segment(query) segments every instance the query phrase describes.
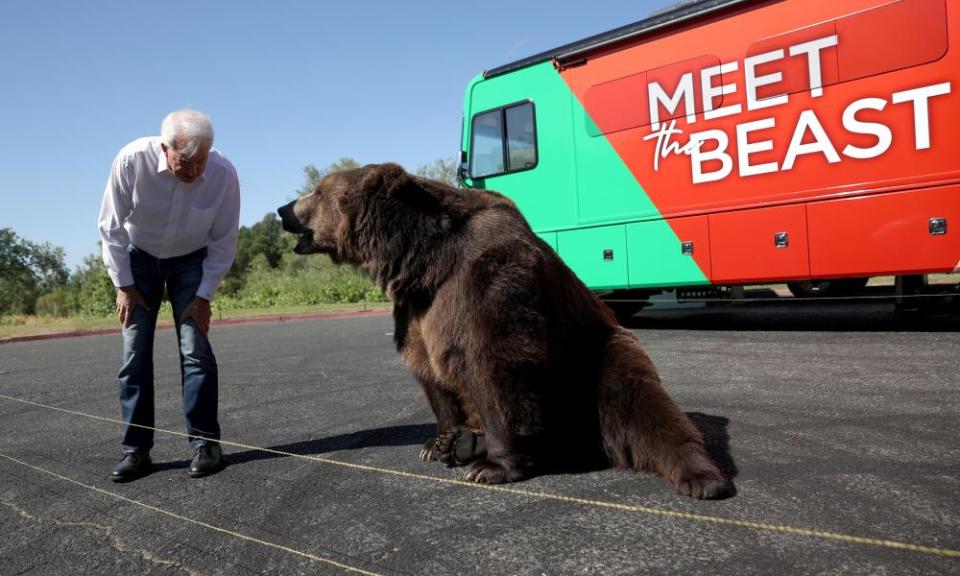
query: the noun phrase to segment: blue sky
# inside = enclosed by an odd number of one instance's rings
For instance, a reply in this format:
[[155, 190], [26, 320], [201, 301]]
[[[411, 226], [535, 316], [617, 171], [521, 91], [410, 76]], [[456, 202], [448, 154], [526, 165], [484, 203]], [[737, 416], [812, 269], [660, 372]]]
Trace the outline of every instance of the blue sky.
[[242, 200], [241, 224], [251, 225], [292, 197], [303, 181], [303, 166], [313, 163], [322, 169], [342, 157], [352, 157], [361, 163], [395, 161], [410, 169], [455, 154], [458, 148], [463, 90], [470, 79], [483, 70], [641, 19], [675, 0], [561, 2], [407, 2], [231, 1], [187, 2], [2, 0], [0, 10], [0, 227], [12, 227], [21, 237], [64, 247], [71, 269], [97, 249], [96, 218], [110, 163], [121, 146], [137, 137], [157, 134], [165, 113], [187, 106], [204, 110], [213, 118], [217, 146], [233, 161], [240, 175]]

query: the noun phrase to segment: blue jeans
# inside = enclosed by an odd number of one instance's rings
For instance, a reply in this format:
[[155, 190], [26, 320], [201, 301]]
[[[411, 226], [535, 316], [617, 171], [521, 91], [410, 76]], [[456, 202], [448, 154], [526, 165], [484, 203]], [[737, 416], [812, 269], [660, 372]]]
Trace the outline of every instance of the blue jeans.
[[180, 324], [180, 316], [193, 300], [203, 275], [202, 265], [206, 255], [205, 248], [187, 255], [166, 259], [159, 259], [130, 245], [130, 262], [135, 286], [147, 303], [149, 311], [137, 306], [127, 327], [122, 329], [123, 343], [122, 365], [118, 377], [119, 396], [123, 420], [127, 425], [122, 442], [122, 451], [145, 453], [153, 447], [154, 430], [130, 425], [154, 427], [154, 390], [153, 351], [155, 327], [165, 285], [172, 308], [180, 352], [183, 407], [190, 444], [194, 449], [221, 436], [217, 416], [218, 394], [218, 370], [216, 360], [209, 342], [192, 318]]

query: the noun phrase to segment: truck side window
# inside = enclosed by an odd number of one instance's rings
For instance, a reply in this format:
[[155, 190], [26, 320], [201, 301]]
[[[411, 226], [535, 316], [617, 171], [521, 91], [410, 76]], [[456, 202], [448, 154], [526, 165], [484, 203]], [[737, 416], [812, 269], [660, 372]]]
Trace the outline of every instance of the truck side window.
[[536, 165], [536, 147], [533, 106], [530, 102], [506, 109], [508, 164], [508, 171], [517, 171], [531, 168]]
[[537, 153], [534, 105], [528, 101], [482, 112], [473, 116], [471, 134], [470, 174], [472, 178], [480, 178], [531, 169], [537, 165]]

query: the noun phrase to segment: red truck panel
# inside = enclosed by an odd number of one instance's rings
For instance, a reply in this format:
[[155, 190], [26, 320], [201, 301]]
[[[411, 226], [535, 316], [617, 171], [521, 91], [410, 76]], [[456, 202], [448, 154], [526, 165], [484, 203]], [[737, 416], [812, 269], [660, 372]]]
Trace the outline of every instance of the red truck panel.
[[[806, 214], [803, 205], [796, 205], [738, 211], [709, 215], [709, 224], [711, 247], [712, 278], [715, 283], [741, 283], [806, 277], [809, 273]], [[787, 233], [787, 246], [777, 247], [776, 235]]]
[[[923, 190], [876, 195], [813, 203], [807, 206], [809, 233], [811, 274], [815, 277], [828, 278], [847, 275], [852, 276], [916, 273], [947, 270], [960, 267], [960, 186], [947, 186]], [[946, 234], [930, 234], [930, 219], [941, 218], [946, 220]]]

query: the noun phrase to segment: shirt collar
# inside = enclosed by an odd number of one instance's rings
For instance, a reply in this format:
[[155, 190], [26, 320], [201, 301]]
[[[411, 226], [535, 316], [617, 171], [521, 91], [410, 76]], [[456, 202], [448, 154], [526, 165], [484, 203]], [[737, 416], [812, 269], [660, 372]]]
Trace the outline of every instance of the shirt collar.
[[166, 172], [164, 171], [170, 172], [170, 171], [166, 157], [166, 155], [161, 147], [159, 147], [159, 154], [158, 167], [157, 172], [159, 173]]

